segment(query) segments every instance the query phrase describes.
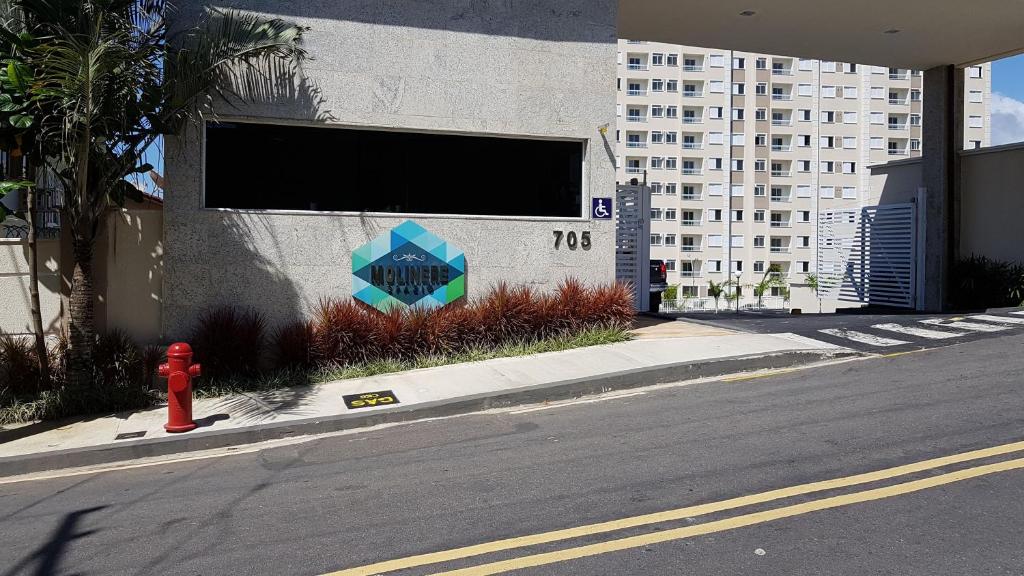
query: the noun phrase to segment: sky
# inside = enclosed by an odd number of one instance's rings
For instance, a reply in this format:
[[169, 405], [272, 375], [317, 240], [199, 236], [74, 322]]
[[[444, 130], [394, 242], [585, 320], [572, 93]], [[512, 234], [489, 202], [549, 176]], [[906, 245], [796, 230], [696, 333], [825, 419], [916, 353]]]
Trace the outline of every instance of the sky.
[[999, 145], [1024, 141], [1024, 54], [992, 62], [992, 100], [991, 109], [992, 145]]

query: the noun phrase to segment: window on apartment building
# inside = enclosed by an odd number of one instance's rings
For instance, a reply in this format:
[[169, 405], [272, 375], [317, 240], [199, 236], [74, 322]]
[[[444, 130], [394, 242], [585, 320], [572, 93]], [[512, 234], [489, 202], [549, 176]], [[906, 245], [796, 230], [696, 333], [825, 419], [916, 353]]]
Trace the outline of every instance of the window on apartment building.
[[709, 234], [707, 237], [708, 247], [723, 247], [723, 236], [720, 234]]
[[983, 128], [984, 125], [982, 116], [978, 115], [970, 115], [969, 118], [969, 122], [968, 124], [970, 128]]
[[810, 211], [806, 210], [797, 211], [798, 219], [798, 223], [810, 223]]
[[659, 66], [664, 64], [664, 54], [660, 53], [652, 53], [651, 57], [651, 61], [652, 65], [656, 65]]
[[709, 221], [716, 222], [722, 222], [722, 215], [723, 209], [712, 209], [708, 211], [709, 217]]
[[743, 210], [733, 210], [732, 213], [732, 221], [735, 222], [741, 222], [743, 221], [743, 217], [744, 215]]
[[912, 89], [910, 92], [910, 100], [913, 102], [920, 102], [921, 100], [921, 91], [916, 89]]
[[980, 66], [971, 66], [968, 70], [968, 74], [970, 78], [979, 79], [983, 77], [983, 68]]
[[885, 144], [885, 139], [882, 137], [870, 137], [870, 148], [874, 150], [880, 150], [885, 149], [886, 145]]
[[765, 236], [761, 235], [755, 235], [753, 242], [753, 246], [756, 248], [763, 248], [765, 245]]
[[763, 70], [767, 69], [767, 58], [763, 57], [757, 57], [755, 61], [755, 68], [759, 70]]
[[821, 111], [820, 116], [820, 121], [823, 123], [835, 123], [835, 111]]
[[[666, 269], [666, 272], [676, 272], [676, 259], [669, 259], [664, 261]], [[668, 245], [668, 236], [666, 236], [666, 245]], [[674, 236], [673, 234], [669, 236]], [[674, 246], [674, 241], [673, 244]]]
[[[659, 131], [652, 131], [650, 134], [650, 140], [652, 144], [659, 144], [664, 142], [664, 136], [663, 132]], [[635, 135], [638, 142], [639, 140], [639, 135]], [[629, 137], [633, 138], [634, 134]]]
[[797, 168], [799, 172], [807, 173], [811, 171], [811, 160], [801, 159], [803, 160], [797, 160]]
[[731, 171], [744, 171], [744, 163], [743, 159], [731, 159]]
[[825, 85], [821, 87], [820, 91], [821, 97], [826, 98], [836, 98], [836, 86]]
[[724, 143], [724, 134], [721, 132], [707, 132], [708, 143], [712, 145], [720, 145]]
[[[652, 105], [650, 108], [650, 113], [651, 117], [655, 118], [659, 118], [664, 116], [664, 107], [661, 105]], [[639, 116], [639, 110], [637, 110], [637, 116]]]
[[842, 144], [844, 149], [857, 149], [857, 137], [842, 137]]
[[723, 196], [723, 185], [720, 183], [708, 183], [708, 196]]
[[731, 136], [731, 144], [734, 146], [745, 146], [745, 133], [733, 133]]
[[857, 64], [853, 63], [844, 63], [843, 66], [843, 71], [846, 73], [856, 73], [857, 71]]
[[621, 142], [620, 135], [620, 130], [617, 129], [615, 135], [616, 142]]
[[677, 234], [665, 234], [663, 243], [665, 247], [676, 247]]
[[834, 172], [835, 162], [833, 161], [820, 161], [820, 172], [824, 174], [829, 174]]
[[708, 88], [710, 93], [724, 93], [724, 82], [719, 80], [712, 80], [708, 82]]
[[664, 220], [675, 221], [677, 217], [677, 208], [666, 208], [664, 211]]
[[708, 108], [709, 114], [709, 118], [714, 119], [723, 119], [724, 108], [720, 106], [713, 106]]
[[766, 188], [764, 184], [756, 184], [754, 187], [754, 197], [762, 197], [766, 196]]
[[755, 95], [767, 95], [767, 83], [760, 82], [755, 84]]
[[813, 86], [810, 84], [798, 84], [798, 95], [804, 97], [808, 97], [813, 96]]
[[810, 185], [798, 185], [796, 194], [798, 198], [809, 198], [813, 196], [813, 191]]
[[842, 199], [857, 199], [857, 191], [856, 187], [852, 187], [844, 186], [842, 189]]
[[856, 166], [857, 168], [856, 162], [842, 162], [842, 172], [845, 174], [856, 174]]
[[665, 118], [678, 118], [678, 106], [667, 106], [665, 110]]
[[662, 183], [658, 182], [652, 182], [649, 184], [651, 191], [651, 195], [661, 195], [663, 191], [663, 187]]
[[[915, 151], [921, 151], [921, 140], [917, 139], [910, 139], [910, 150]], [[981, 141], [973, 140], [971, 142], [971, 148], [981, 148]]]
[[921, 126], [921, 114], [910, 114], [909, 119], [909, 124], [912, 126]]
[[822, 61], [820, 66], [822, 72], [836, 72], [836, 62], [832, 61]]
[[740, 121], [745, 119], [745, 108], [732, 108], [732, 119], [735, 120]]
[[[209, 208], [515, 216], [578, 217], [582, 214], [583, 142], [531, 139], [247, 123], [220, 122], [207, 124], [205, 138], [205, 175], [204, 206]], [[382, 186], [381, 174], [415, 174], [415, 178], [390, 179]], [[451, 177], [452, 161], [459, 162], [459, 177]], [[488, 194], [480, 194], [480, 182], [487, 182]], [[239, 170], [238, 166], [259, 166], [257, 170]], [[330, 166], [329, 170], [307, 168]]]
[[670, 79], [666, 81], [665, 88], [667, 92], [678, 92], [678, 80]]
[[664, 190], [666, 195], [675, 195], [677, 190], [677, 183], [665, 183]]
[[710, 168], [713, 170], [723, 170], [723, 159], [719, 157], [719, 158], [709, 158], [710, 164]]
[[732, 85], [732, 95], [745, 95], [745, 83], [739, 82], [734, 82]]
[[801, 134], [797, 136], [797, 145], [800, 147], [811, 147], [811, 135], [805, 134]]
[[662, 246], [662, 235], [658, 233], [652, 233], [650, 236], [650, 244], [653, 246]]
[[819, 147], [825, 149], [829, 149], [834, 148], [835, 140], [835, 136], [819, 136]]
[[666, 144], [675, 144], [678, 140], [678, 136], [677, 132], [670, 131], [664, 133], [665, 141]]
[[843, 97], [847, 99], [856, 99], [858, 96], [858, 90], [856, 86], [843, 86]]
[[687, 223], [696, 223], [697, 219], [696, 212], [692, 211], [682, 211], [682, 222]]
[[870, 97], [873, 99], [886, 99], [886, 90], [884, 86], [875, 86], [870, 88]]
[[755, 146], [762, 146], [760, 147], [766, 146], [766, 142], [767, 138], [766, 134], [755, 134], [755, 141], [754, 139]]
[[745, 69], [745, 58], [741, 57], [733, 57], [733, 69]]
[[678, 54], [668, 54], [667, 57], [667, 65], [670, 66], [678, 66]]
[[812, 120], [812, 111], [809, 109], [799, 109], [798, 112], [798, 117], [800, 121], [804, 121], [808, 122]]
[[874, 74], [885, 74], [887, 73], [887, 69], [886, 67], [878, 66], [872, 66], [871, 69], [871, 73]]
[[797, 246], [800, 248], [810, 248], [810, 236], [803, 235], [805, 236], [797, 236]]
[[843, 111], [843, 123], [848, 124], [856, 124], [858, 121], [858, 113], [855, 111]]
[[813, 71], [814, 60], [810, 59], [800, 59], [798, 65], [799, 70], [804, 71]]
[[819, 197], [825, 199], [835, 199], [835, 190], [834, 186], [822, 186], [819, 190]]
[[801, 273], [810, 273], [810, 262], [806, 261], [798, 261], [797, 264], [798, 271]]
[[755, 261], [753, 264], [753, 273], [764, 273], [765, 267], [764, 261]]
[[765, 222], [765, 218], [766, 210], [762, 209], [754, 210], [754, 222], [758, 222], [762, 223]]
[[754, 164], [754, 170], [758, 172], [762, 172], [766, 171], [766, 159], [755, 159]]
[[[735, 248], [744, 248], [744, 235], [731, 235], [731, 246]], [[739, 269], [742, 270], [742, 264]]]
[[881, 125], [886, 123], [886, 116], [884, 112], [870, 112], [870, 123], [874, 125]]
[[651, 84], [651, 90], [654, 92], [660, 92], [664, 90], [664, 86], [665, 84], [663, 79], [652, 79]]
[[711, 67], [720, 68], [725, 66], [725, 59], [724, 55], [720, 54], [711, 54], [708, 58], [709, 66]]
[[755, 121], [765, 121], [767, 118], [767, 109], [763, 108], [757, 108], [755, 111]]
[[673, 170], [677, 169], [677, 163], [678, 159], [675, 157], [665, 157], [665, 168], [669, 170]]
[[664, 166], [664, 158], [657, 156], [652, 156], [650, 159], [650, 169], [661, 170]]

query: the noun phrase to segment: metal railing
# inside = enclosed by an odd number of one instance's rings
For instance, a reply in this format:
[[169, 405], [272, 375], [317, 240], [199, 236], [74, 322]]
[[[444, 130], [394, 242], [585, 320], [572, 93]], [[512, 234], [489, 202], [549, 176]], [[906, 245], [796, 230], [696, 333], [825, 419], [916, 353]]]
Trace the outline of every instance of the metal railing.
[[792, 201], [791, 195], [773, 195], [769, 198], [771, 202], [783, 203], [787, 203]]
[[702, 251], [702, 245], [680, 245], [680, 252], [698, 252]]
[[646, 96], [648, 92], [646, 91], [648, 90], [638, 89], [628, 89], [627, 91], [627, 95], [632, 96]]
[[696, 98], [703, 97], [703, 91], [693, 90], [682, 90], [682, 96], [688, 98]]
[[643, 71], [647, 71], [648, 69], [648, 65], [644, 64], [628, 64], [627, 67], [630, 70]]
[[703, 142], [683, 142], [682, 148], [687, 149], [694, 149], [696, 150], [703, 149]]
[[687, 124], [699, 124], [703, 123], [703, 116], [682, 116], [682, 123]]
[[788, 101], [792, 100], [792, 94], [776, 93], [772, 93], [772, 100], [779, 101]]
[[692, 220], [684, 220], [686, 219], [680, 221], [680, 226], [693, 227], [701, 226], [702, 220], [698, 219]]
[[772, 68], [772, 75], [781, 76], [792, 76], [793, 72], [792, 68]]
[[702, 194], [681, 194], [681, 200], [688, 201], [702, 201]]
[[772, 144], [771, 149], [772, 151], [783, 152], [788, 152], [792, 151], [792, 145], [788, 145]]
[[704, 72], [704, 65], [684, 65], [683, 70], [687, 72]]
[[647, 116], [633, 115], [627, 115], [627, 122], [647, 122]]
[[907, 105], [909, 101], [909, 98], [889, 98], [888, 100], [889, 104], [894, 105]]
[[773, 220], [769, 223], [771, 228], [791, 228], [791, 221], [787, 220], [781, 221], [777, 220]]
[[770, 123], [774, 126], [792, 126], [792, 119], [774, 119], [774, 117]]
[[703, 168], [682, 168], [682, 174], [687, 175], [703, 175]]
[[792, 170], [773, 170], [771, 171], [771, 175], [777, 177], [788, 177], [792, 176]]

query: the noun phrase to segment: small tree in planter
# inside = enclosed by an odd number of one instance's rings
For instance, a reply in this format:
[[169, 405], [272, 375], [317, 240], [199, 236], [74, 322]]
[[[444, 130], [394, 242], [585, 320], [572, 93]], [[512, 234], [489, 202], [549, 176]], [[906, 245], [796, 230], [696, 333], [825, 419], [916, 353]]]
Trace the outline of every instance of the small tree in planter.
[[819, 293], [820, 285], [818, 274], [810, 273], [805, 275], [805, 282], [807, 285], [814, 293], [819, 305], [819, 314], [822, 310], [822, 305]]
[[715, 312], [719, 312], [719, 301], [725, 291], [726, 282], [717, 283], [709, 279], [708, 284], [708, 296], [714, 300], [715, 304]]
[[772, 288], [780, 288], [785, 287], [785, 283], [777, 275], [782, 271], [778, 264], [771, 264], [765, 272], [762, 278], [757, 284], [753, 285], [753, 292], [757, 299], [757, 304], [758, 308], [763, 307], [763, 295]]

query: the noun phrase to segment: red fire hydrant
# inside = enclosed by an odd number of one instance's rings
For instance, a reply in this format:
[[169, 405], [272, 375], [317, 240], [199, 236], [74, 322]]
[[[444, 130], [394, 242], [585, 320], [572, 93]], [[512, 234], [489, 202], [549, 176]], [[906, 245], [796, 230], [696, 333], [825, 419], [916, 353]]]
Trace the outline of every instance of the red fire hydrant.
[[170, 346], [167, 352], [168, 362], [160, 365], [158, 369], [159, 376], [168, 379], [168, 421], [164, 426], [166, 431], [174, 433], [190, 431], [198, 427], [192, 418], [192, 379], [201, 376], [201, 369], [199, 364], [191, 364], [193, 353], [191, 347], [186, 343], [175, 343]]

